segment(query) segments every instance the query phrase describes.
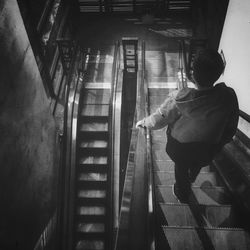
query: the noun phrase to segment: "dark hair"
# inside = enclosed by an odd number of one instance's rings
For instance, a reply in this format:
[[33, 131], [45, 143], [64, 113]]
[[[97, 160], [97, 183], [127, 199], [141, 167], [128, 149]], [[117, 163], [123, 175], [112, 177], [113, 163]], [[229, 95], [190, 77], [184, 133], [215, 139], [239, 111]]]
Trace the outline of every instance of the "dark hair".
[[210, 49], [201, 49], [203, 50], [199, 50], [194, 59], [193, 66], [193, 76], [197, 83], [201, 86], [208, 87], [213, 86], [213, 85], [223, 72], [224, 70], [224, 64], [222, 58], [218, 52], [214, 50]]

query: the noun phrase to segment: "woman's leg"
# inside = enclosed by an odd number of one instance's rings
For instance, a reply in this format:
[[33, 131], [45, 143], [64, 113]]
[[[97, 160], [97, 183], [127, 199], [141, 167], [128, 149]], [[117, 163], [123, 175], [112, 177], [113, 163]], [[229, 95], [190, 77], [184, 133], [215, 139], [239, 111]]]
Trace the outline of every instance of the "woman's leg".
[[177, 164], [176, 162], [175, 167], [175, 181], [174, 190], [175, 194], [180, 201], [187, 201], [188, 196], [191, 190], [191, 184], [189, 178], [189, 166], [185, 164]]

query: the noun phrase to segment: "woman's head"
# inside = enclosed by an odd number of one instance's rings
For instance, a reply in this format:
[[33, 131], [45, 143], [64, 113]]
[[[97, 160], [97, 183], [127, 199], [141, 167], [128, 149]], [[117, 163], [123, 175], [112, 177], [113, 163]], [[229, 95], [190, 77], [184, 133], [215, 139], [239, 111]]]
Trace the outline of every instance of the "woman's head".
[[193, 77], [197, 84], [203, 87], [209, 87], [213, 86], [213, 85], [223, 72], [224, 70], [224, 64], [222, 59], [220, 55], [217, 51], [210, 49], [201, 49], [203, 50], [199, 50], [195, 57], [193, 64]]

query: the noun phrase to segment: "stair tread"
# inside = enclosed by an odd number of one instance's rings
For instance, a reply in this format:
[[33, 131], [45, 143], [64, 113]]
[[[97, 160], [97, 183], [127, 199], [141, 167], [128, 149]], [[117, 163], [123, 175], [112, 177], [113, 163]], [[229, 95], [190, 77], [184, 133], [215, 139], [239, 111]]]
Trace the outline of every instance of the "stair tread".
[[100, 182], [107, 181], [107, 173], [93, 173], [89, 172], [87, 173], [82, 173], [78, 174], [77, 178], [79, 182], [80, 181], [87, 181]]
[[90, 173], [88, 172], [97, 173], [104, 173], [108, 171], [108, 165], [106, 164], [80, 164], [77, 170], [78, 173]]
[[83, 116], [108, 116], [109, 114], [109, 105], [107, 104], [85, 104], [81, 106], [80, 113]]
[[[197, 177], [194, 183], [194, 185], [199, 186], [204, 186], [202, 187], [209, 186], [207, 187], [214, 186], [222, 186], [222, 181], [215, 172], [202, 173], [201, 171]], [[156, 184], [169, 185], [173, 185], [175, 182], [175, 175], [174, 171], [156, 171], [154, 172], [155, 180]]]
[[83, 166], [84, 165], [92, 165], [90, 164], [97, 165], [101, 165], [99, 166], [107, 165], [108, 163], [108, 157], [106, 156], [81, 156], [79, 160], [79, 164]]
[[79, 117], [79, 121], [82, 122], [108, 122], [109, 120], [109, 116], [100, 115], [102, 116], [94, 115], [96, 116], [90, 115], [82, 115], [80, 116]]
[[235, 227], [236, 223], [236, 220], [233, 216], [234, 212], [231, 205], [210, 205], [194, 204], [190, 205], [184, 204], [160, 203], [159, 211], [158, 215], [161, 222], [161, 224], [165, 224], [169, 226], [191, 226], [222, 227]]
[[101, 222], [96, 223], [96, 222], [94, 223], [88, 222], [89, 223], [85, 222], [87, 223], [83, 222], [79, 222], [81, 223], [77, 223], [77, 231], [83, 233], [87, 234], [94, 233], [104, 233], [105, 231], [105, 223], [99, 223]]
[[103, 239], [100, 240], [94, 239], [90, 240], [78, 240], [75, 248], [77, 250], [104, 250], [105, 248], [105, 244]]
[[79, 156], [79, 157], [84, 156], [96, 156], [94, 155], [101, 156], [107, 156], [107, 155], [109, 151], [110, 150], [106, 147], [104, 148], [98, 147], [84, 147], [86, 148], [79, 147], [77, 151], [79, 152], [77, 152]]
[[89, 139], [93, 139], [108, 140], [109, 135], [108, 131], [78, 131], [78, 137], [80, 141], [78, 142], [81, 143], [83, 141], [88, 141]]
[[88, 88], [89, 89], [83, 88], [81, 95], [82, 104], [92, 104], [96, 103], [109, 104], [110, 98], [110, 93], [111, 93], [110, 89], [100, 89], [92, 88], [94, 89]]
[[99, 188], [102, 189], [106, 187], [107, 185], [107, 181], [78, 181], [77, 185], [78, 187], [79, 188], [88, 189], [92, 188], [95, 189]]
[[105, 140], [90, 139], [82, 141], [79, 143], [79, 147], [82, 148], [107, 148], [108, 146], [108, 142], [109, 141]]
[[77, 215], [76, 218], [78, 222], [83, 223], [81, 222], [92, 223], [105, 223], [106, 218], [105, 215]]
[[81, 123], [80, 128], [77, 128], [81, 131], [85, 131], [87, 132], [92, 131], [90, 132], [99, 131], [97, 132], [102, 131], [108, 131], [108, 124], [107, 120], [106, 122], [101, 121], [99, 122], [95, 121], [89, 122], [85, 121], [84, 123]]
[[235, 249], [244, 250], [249, 249], [250, 241], [249, 236], [243, 229], [225, 228], [226, 229], [218, 228], [211, 228], [189, 227], [174, 227], [162, 226], [166, 238], [170, 247], [170, 249], [175, 250], [188, 249], [186, 250], [201, 249], [231, 250]]
[[82, 197], [78, 197], [77, 199], [77, 203], [78, 205], [93, 206], [103, 206], [106, 202], [106, 197], [101, 198], [97, 197], [88, 198]]
[[[210, 205], [230, 204], [231, 202], [231, 197], [226, 189], [222, 187], [197, 187], [193, 186], [192, 189], [192, 193], [189, 198], [190, 202], [203, 204]], [[156, 199], [159, 203], [160, 202], [179, 203], [175, 197], [172, 192], [172, 186], [168, 185], [157, 185], [156, 192]]]

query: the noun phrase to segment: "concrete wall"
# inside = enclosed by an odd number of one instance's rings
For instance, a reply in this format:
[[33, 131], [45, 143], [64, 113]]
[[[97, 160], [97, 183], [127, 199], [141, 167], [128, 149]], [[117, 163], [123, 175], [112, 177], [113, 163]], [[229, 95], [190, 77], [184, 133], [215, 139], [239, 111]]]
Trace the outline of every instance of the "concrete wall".
[[[227, 13], [219, 47], [219, 51], [223, 50], [225, 56], [226, 62], [226, 66], [224, 74], [221, 80], [225, 81], [228, 85], [234, 88], [238, 96], [240, 109], [249, 115], [250, 115], [250, 72], [249, 68], [250, 62], [250, 31], [249, 33], [250, 25], [250, 0], [230, 0]], [[246, 123], [240, 118], [239, 126], [242, 131], [250, 138], [250, 125]]]
[[56, 163], [58, 155], [58, 146], [56, 140], [56, 128], [55, 123], [50, 111], [50, 102], [45, 93], [43, 85], [29, 41], [20, 14], [16, 0], [1, 0], [0, 3], [0, 142], [0, 249], [17, 249], [26, 250], [33, 249], [35, 243], [54, 211], [55, 207], [55, 199], [58, 167]]

